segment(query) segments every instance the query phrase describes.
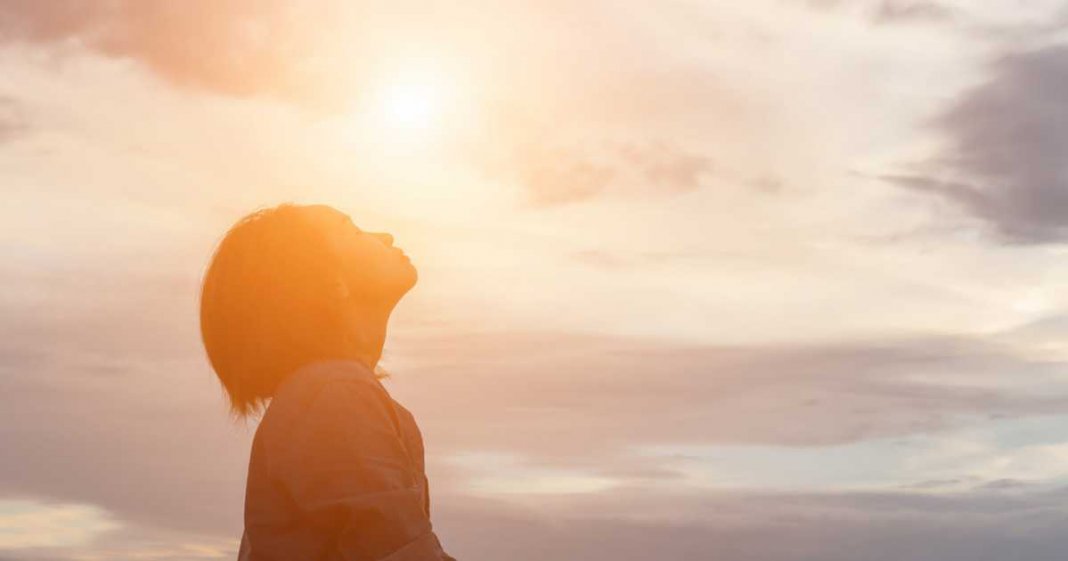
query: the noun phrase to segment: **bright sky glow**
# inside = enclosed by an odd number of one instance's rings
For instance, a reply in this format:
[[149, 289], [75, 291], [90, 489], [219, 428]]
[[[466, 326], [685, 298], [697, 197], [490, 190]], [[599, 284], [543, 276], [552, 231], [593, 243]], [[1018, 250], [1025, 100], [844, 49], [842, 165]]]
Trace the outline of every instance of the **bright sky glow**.
[[379, 101], [385, 122], [394, 127], [409, 129], [425, 129], [433, 125], [435, 120], [440, 117], [441, 105], [440, 92], [431, 85], [407, 84], [399, 84], [384, 91]]

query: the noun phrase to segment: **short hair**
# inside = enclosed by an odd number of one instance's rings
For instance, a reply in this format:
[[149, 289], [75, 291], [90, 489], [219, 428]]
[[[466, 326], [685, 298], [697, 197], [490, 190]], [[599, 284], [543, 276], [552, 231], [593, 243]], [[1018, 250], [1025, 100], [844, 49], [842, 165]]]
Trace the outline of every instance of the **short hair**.
[[200, 323], [202, 339], [211, 365], [228, 395], [232, 412], [241, 417], [263, 411], [281, 380], [304, 364], [320, 359], [344, 358], [345, 350], [341, 297], [338, 284], [343, 279], [340, 258], [329, 244], [322, 224], [303, 208], [289, 203], [255, 212], [238, 221], [219, 243], [204, 276], [200, 302]]

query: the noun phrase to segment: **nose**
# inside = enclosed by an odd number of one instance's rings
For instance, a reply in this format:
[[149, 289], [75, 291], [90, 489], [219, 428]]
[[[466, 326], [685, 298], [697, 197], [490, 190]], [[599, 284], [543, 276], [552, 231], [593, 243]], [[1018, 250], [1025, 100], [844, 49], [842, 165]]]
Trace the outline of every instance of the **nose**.
[[394, 239], [392, 235], [388, 233], [373, 233], [372, 235], [379, 239], [382, 243], [388, 247], [392, 247], [393, 245]]

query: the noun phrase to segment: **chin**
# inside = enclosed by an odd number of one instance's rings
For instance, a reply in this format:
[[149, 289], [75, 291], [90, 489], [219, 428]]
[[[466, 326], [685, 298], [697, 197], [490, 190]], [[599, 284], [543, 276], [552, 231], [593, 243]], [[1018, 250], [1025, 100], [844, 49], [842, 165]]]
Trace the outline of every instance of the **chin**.
[[406, 262], [401, 276], [402, 280], [401, 284], [403, 288], [402, 293], [405, 293], [415, 286], [418, 280], [418, 271], [410, 262]]

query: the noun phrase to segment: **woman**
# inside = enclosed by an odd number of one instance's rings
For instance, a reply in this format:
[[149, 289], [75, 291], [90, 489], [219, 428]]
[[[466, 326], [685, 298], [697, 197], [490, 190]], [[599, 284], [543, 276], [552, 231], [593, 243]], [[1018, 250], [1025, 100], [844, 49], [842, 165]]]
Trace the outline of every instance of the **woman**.
[[243, 561], [364, 560], [415, 561], [448, 560], [432, 530], [421, 436], [412, 415], [389, 396], [376, 375], [391, 311], [418, 278], [414, 267], [388, 234], [361, 232], [346, 215], [326, 206], [284, 205], [254, 213], [238, 222], [220, 243], [204, 278], [200, 312], [201, 332], [210, 362], [227, 393], [235, 415], [263, 414], [252, 445], [245, 500], [245, 529], [238, 558]]

